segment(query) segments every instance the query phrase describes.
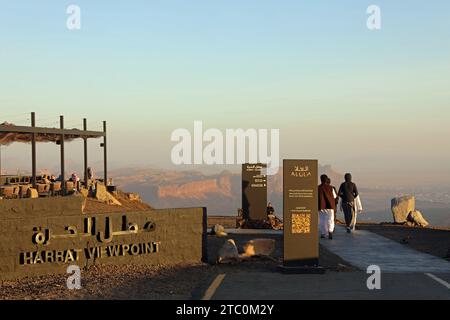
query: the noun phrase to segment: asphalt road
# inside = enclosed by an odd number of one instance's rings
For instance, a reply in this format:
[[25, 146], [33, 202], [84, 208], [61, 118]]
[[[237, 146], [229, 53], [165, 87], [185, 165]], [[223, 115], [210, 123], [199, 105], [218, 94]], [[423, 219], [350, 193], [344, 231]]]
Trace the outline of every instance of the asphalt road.
[[[221, 300], [307, 300], [311, 299], [344, 300], [351, 299], [374, 300], [380, 299], [395, 300], [450, 300], [450, 262], [443, 259], [419, 252], [371, 232], [359, 230], [348, 235], [343, 227], [337, 227], [334, 240], [322, 239], [321, 244], [347, 262], [361, 271], [351, 271], [345, 272], [329, 271], [323, 275], [290, 275], [274, 272], [238, 272], [221, 275], [213, 281], [207, 291], [204, 299]], [[365, 270], [374, 266], [379, 269], [379, 288], [369, 289], [368, 278], [373, 285], [373, 273], [368, 274]]]
[[[450, 289], [425, 273], [381, 273], [380, 278], [381, 289], [369, 290], [367, 286], [367, 281], [370, 275], [363, 272], [357, 272], [329, 272], [323, 275], [287, 275], [279, 273], [271, 273], [255, 272], [227, 274], [217, 279], [209, 291], [209, 297], [213, 300], [310, 300], [314, 299], [337, 300], [378, 300], [382, 299], [391, 300], [412, 300], [416, 299], [425, 300], [450, 300]], [[450, 279], [450, 273], [446, 274], [433, 274], [433, 276], [448, 283]]]

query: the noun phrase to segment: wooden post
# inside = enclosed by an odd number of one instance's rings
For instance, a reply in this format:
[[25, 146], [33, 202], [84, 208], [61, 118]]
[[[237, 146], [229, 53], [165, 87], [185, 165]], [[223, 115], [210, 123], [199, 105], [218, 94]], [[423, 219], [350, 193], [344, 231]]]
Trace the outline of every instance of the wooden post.
[[[66, 191], [65, 180], [65, 157], [64, 144], [65, 136], [64, 138], [64, 133], [61, 134], [60, 147], [60, 151], [61, 171], [61, 185], [63, 194], [65, 195], [67, 190]], [[60, 129], [63, 130], [64, 130], [64, 116], [61, 115], [60, 118]]]
[[[84, 138], [84, 178], [85, 188], [88, 189], [88, 176], [87, 172], [88, 162], [88, 139], [86, 135]], [[83, 130], [86, 131], [87, 131], [87, 120], [85, 117], [83, 120]]]
[[1, 183], [2, 169], [2, 161], [1, 146], [2, 146], [0, 143], [0, 185]]
[[[37, 166], [36, 161], [36, 133], [33, 132], [32, 135], [32, 182], [33, 188], [36, 188], [36, 171]], [[36, 126], [35, 117], [35, 112], [32, 112], [31, 115], [31, 126], [34, 128]]]
[[108, 174], [107, 169], [107, 138], [106, 134], [107, 132], [106, 121], [103, 121], [103, 128], [104, 136], [103, 140], [104, 156], [104, 183], [106, 187], [107, 185]]

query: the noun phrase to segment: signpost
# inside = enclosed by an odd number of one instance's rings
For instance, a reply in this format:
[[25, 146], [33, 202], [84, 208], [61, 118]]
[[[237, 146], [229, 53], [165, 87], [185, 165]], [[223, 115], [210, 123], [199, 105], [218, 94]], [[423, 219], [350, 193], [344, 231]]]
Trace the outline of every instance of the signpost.
[[317, 193], [318, 183], [318, 160], [284, 160], [283, 165], [283, 190], [284, 222], [284, 255], [282, 271], [297, 273], [323, 273], [324, 270], [318, 267], [319, 261], [318, 219], [318, 197]]
[[262, 173], [263, 168], [267, 168], [267, 164], [242, 164], [242, 202], [243, 216], [245, 219], [258, 220], [265, 220], [267, 217], [266, 211], [267, 201], [267, 176]]

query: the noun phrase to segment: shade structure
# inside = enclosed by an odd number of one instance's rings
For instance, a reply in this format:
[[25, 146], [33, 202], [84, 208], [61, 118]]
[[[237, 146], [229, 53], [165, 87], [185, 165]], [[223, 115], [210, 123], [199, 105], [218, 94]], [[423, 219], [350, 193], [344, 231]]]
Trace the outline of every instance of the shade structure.
[[75, 129], [46, 128], [42, 127], [35, 127], [17, 126], [6, 122], [1, 124], [0, 125], [0, 145], [7, 145], [18, 142], [19, 143], [32, 143], [33, 139], [31, 134], [35, 134], [36, 142], [48, 142], [59, 143], [63, 134], [66, 143], [79, 138], [85, 139], [94, 138], [101, 138], [105, 136], [105, 132], [100, 132]]
[[[36, 127], [35, 114], [33, 111], [31, 114], [31, 126], [19, 126], [6, 122], [0, 124], [0, 146], [15, 143], [31, 143], [32, 149], [32, 184], [36, 186], [36, 143], [41, 142], [52, 142], [60, 145], [61, 169], [61, 176], [63, 181], [65, 178], [65, 157], [64, 146], [65, 142], [69, 142], [79, 138], [84, 140], [84, 171], [85, 183], [87, 180], [87, 166], [88, 162], [87, 147], [87, 140], [93, 138], [103, 138], [103, 142], [101, 145], [104, 149], [104, 183], [107, 184], [107, 158], [106, 135], [106, 121], [103, 122], [103, 131], [91, 131], [87, 130], [87, 119], [83, 119], [83, 130], [77, 129], [68, 129], [64, 128], [64, 117], [60, 116], [60, 128]], [[0, 166], [0, 174], [1, 172], [1, 164]]]

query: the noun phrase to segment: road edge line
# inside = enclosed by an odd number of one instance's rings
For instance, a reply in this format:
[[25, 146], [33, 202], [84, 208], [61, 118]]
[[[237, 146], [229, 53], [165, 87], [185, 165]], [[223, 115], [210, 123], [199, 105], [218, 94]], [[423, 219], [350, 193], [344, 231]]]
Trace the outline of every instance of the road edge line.
[[212, 298], [219, 287], [222, 283], [226, 275], [227, 274], [219, 274], [214, 280], [208, 288], [205, 293], [202, 299], [204, 301], [208, 301]]
[[439, 283], [444, 286], [448, 289], [450, 290], [450, 284], [444, 280], [430, 273], [425, 273], [425, 275]]

